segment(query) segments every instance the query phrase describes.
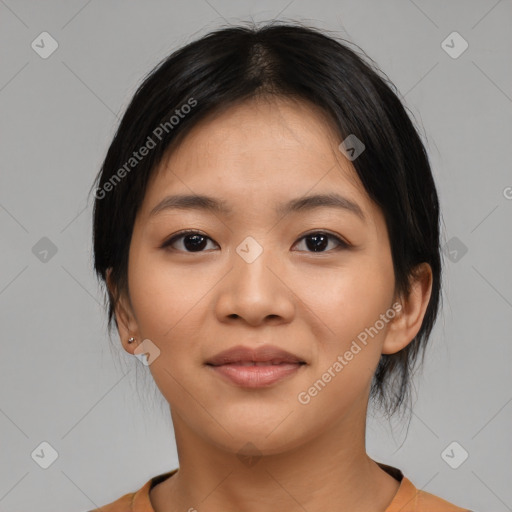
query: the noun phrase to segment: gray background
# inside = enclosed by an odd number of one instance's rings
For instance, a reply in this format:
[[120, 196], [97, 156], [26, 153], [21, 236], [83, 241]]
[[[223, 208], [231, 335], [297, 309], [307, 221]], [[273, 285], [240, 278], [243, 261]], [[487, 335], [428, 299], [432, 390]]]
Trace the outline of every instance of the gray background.
[[[444, 309], [436, 327], [423, 372], [416, 377], [417, 399], [410, 424], [373, 418], [368, 425], [368, 451], [373, 458], [401, 468], [417, 487], [478, 511], [512, 511], [511, 458], [512, 393], [510, 363], [512, 359], [512, 288], [511, 255], [512, 181], [511, 164], [512, 62], [511, 1], [467, 1], [287, 0], [243, 1], [211, 0], [126, 2], [89, 0], [50, 2], [0, 0], [0, 33], [2, 56], [0, 75], [1, 184], [0, 191], [0, 312], [2, 348], [0, 379], [0, 511], [90, 510], [135, 490], [153, 476], [178, 466], [171, 425], [158, 393], [139, 394], [146, 384], [138, 378], [140, 361], [110, 350], [101, 293], [92, 272], [91, 241], [92, 204], [86, 198], [123, 110], [144, 74], [173, 49], [223, 24], [247, 20], [293, 19], [331, 30], [363, 47], [397, 86], [417, 120], [431, 158], [444, 212], [443, 243], [448, 243], [445, 272]], [[46, 30], [60, 45], [52, 55], [44, 60], [30, 46]], [[440, 44], [455, 30], [470, 44], [458, 58], [452, 58]], [[58, 453], [58, 459], [45, 470], [30, 456], [46, 440]], [[449, 466], [441, 455], [456, 440], [470, 456], [456, 470]], [[450, 453], [452, 461], [462, 457], [459, 447]], [[462, 48], [454, 41], [452, 51]]]

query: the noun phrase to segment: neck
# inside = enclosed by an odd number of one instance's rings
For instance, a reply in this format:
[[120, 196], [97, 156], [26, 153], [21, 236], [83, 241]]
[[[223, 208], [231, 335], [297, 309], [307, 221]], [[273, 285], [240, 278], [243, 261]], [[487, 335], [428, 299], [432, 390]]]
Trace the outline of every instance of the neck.
[[398, 490], [399, 482], [385, 472], [365, 452], [365, 414], [362, 421], [347, 418], [306, 442], [274, 455], [260, 455], [258, 451], [252, 452], [247, 448], [247, 456], [227, 451], [207, 442], [189, 429], [179, 416], [172, 414], [179, 456], [179, 472], [153, 489], [151, 498], [155, 512], [171, 512], [177, 510], [194, 510], [213, 512], [228, 511], [259, 512], [280, 509], [289, 510], [301, 508], [310, 512], [317, 512], [335, 509], [340, 512], [384, 512]]

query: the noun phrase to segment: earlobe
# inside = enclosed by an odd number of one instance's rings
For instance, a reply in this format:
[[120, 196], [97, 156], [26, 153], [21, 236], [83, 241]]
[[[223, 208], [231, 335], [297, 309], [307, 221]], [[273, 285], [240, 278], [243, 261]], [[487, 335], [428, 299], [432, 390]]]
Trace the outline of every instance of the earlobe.
[[399, 351], [405, 347], [413, 340], [420, 330], [427, 307], [429, 303], [432, 289], [433, 277], [431, 268], [428, 263], [422, 263], [415, 268], [414, 272], [411, 276], [411, 287], [409, 295], [401, 300], [402, 307], [390, 324], [382, 348], [382, 354], [393, 354]]
[[132, 355], [135, 348], [133, 341], [128, 341], [133, 338], [138, 339], [139, 335], [138, 329], [132, 309], [126, 297], [122, 294], [118, 295], [117, 289], [112, 281], [111, 274], [111, 268], [108, 268], [106, 274], [107, 285], [111, 294], [115, 301], [114, 313], [119, 334], [121, 342], [125, 350]]

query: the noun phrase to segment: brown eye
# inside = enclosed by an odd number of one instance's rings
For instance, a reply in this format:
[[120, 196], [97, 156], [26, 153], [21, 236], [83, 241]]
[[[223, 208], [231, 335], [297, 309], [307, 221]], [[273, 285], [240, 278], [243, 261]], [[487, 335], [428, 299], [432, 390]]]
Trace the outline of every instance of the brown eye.
[[[199, 232], [190, 230], [188, 231], [184, 231], [175, 235], [165, 242], [161, 247], [166, 248], [170, 247], [174, 250], [185, 252], [202, 252], [207, 245], [207, 241], [212, 239]], [[182, 248], [173, 247], [179, 240]]]
[[317, 232], [309, 233], [301, 238], [299, 241], [306, 240], [305, 245], [310, 252], [329, 252], [329, 250], [327, 251], [325, 249], [329, 244], [329, 240], [335, 240], [335, 248], [347, 248], [350, 246], [339, 237], [329, 233], [319, 231]]

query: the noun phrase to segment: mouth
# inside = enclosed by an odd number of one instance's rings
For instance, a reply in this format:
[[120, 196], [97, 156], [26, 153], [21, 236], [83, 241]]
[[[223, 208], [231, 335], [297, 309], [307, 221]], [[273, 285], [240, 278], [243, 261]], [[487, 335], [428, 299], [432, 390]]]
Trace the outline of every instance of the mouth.
[[296, 373], [302, 368], [307, 365], [306, 361], [295, 355], [276, 347], [266, 345], [256, 349], [240, 346], [221, 352], [204, 363], [215, 373], [219, 375], [231, 383], [241, 387], [252, 388], [268, 387]]
[[256, 361], [247, 361], [241, 360], [239, 361], [230, 362], [222, 364], [211, 364], [207, 363], [208, 365], [213, 366], [233, 365], [240, 366], [270, 366], [286, 364], [307, 364], [304, 362], [291, 362], [280, 360]]

